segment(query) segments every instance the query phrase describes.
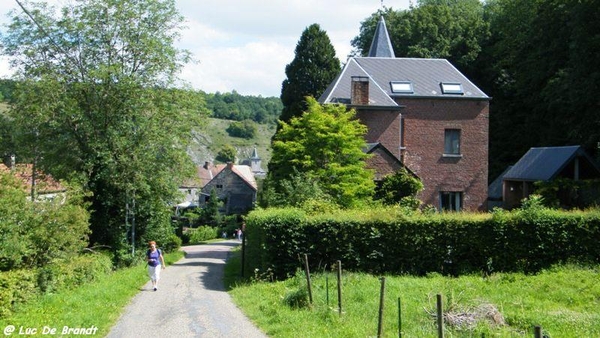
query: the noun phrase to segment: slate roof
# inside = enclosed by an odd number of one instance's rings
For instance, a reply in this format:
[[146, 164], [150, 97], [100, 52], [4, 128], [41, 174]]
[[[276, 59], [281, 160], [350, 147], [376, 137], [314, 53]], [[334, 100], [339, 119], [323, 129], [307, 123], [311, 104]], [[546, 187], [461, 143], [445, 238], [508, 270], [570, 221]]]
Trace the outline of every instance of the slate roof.
[[389, 57], [394, 58], [395, 56], [391, 42], [385, 23], [383, 16], [381, 16], [376, 28], [372, 42], [370, 48], [368, 55], [370, 57]]
[[503, 181], [504, 177], [508, 171], [512, 168], [512, 166], [508, 166], [488, 187], [488, 198], [492, 200], [502, 200], [503, 194]]
[[[400, 58], [378, 57], [351, 57], [348, 61], [341, 72], [319, 99], [319, 103], [338, 103], [349, 104], [351, 97], [351, 85], [352, 77], [357, 76], [369, 77], [369, 105], [389, 107], [400, 106], [393, 98], [444, 98], [489, 100], [490, 98], [461, 73], [449, 61], [442, 59]], [[392, 93], [391, 82], [404, 81], [412, 83], [413, 93]], [[461, 83], [464, 94], [443, 94], [440, 83]]]
[[547, 181], [552, 179], [559, 175], [564, 168], [577, 156], [585, 158], [590, 166], [599, 174], [600, 170], [595, 163], [583, 149], [581, 146], [565, 146], [563, 147], [547, 147], [531, 148], [504, 176], [504, 180], [533, 181]]

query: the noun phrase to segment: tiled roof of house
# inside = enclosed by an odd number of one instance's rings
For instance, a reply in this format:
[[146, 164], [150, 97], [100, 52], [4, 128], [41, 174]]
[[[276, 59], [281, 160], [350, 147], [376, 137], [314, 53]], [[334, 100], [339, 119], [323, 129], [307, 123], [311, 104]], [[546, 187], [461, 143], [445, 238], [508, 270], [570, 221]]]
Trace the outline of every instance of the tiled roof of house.
[[[48, 193], [61, 192], [66, 190], [63, 186], [50, 175], [45, 174], [38, 170], [36, 170], [36, 184], [38, 193]], [[9, 173], [13, 172], [13, 175], [23, 182], [28, 190], [30, 190], [32, 185], [32, 174], [33, 164], [16, 164], [13, 170], [12, 170], [5, 165], [0, 163], [0, 172]]]
[[[591, 168], [598, 174], [600, 174], [600, 170], [595, 163], [583, 149], [581, 146], [566, 146], [562, 147], [548, 147], [530, 148], [528, 152], [504, 175], [504, 180], [535, 181], [547, 181], [556, 177], [576, 156], [586, 160], [586, 167]], [[585, 165], [582, 162], [581, 166]]]
[[250, 167], [246, 165], [232, 165], [232, 172], [236, 173], [239, 177], [243, 179], [248, 185], [256, 191], [258, 188], [253, 172], [252, 172]]
[[[369, 105], [380, 106], [399, 106], [393, 98], [445, 98], [490, 100], [490, 98], [459, 71], [449, 62], [443, 59], [398, 58], [379, 57], [354, 57], [349, 59], [341, 73], [318, 100], [322, 103], [340, 103], [349, 104], [351, 99], [351, 87], [352, 77], [357, 76], [369, 77]], [[459, 84], [462, 88], [462, 94], [455, 94], [443, 93], [442, 84]], [[392, 83], [401, 83], [410, 84], [413, 92], [392, 92]]]

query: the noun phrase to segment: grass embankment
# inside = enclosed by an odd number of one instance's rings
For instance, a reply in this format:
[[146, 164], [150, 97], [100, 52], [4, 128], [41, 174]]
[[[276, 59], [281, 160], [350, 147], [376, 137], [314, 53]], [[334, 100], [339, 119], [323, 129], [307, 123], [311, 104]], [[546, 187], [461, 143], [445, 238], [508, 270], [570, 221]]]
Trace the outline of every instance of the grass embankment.
[[[382, 328], [384, 337], [398, 337], [398, 297], [401, 304], [401, 325], [403, 337], [437, 337], [436, 312], [436, 294], [442, 294], [446, 337], [533, 337], [534, 326], [539, 325], [548, 337], [600, 337], [600, 266], [589, 268], [562, 266], [547, 270], [535, 275], [525, 275], [517, 273], [497, 273], [487, 277], [473, 275], [451, 278], [435, 274], [425, 277], [401, 276], [385, 277], [385, 297]], [[231, 284], [230, 294], [239, 307], [268, 335], [274, 337], [377, 337], [381, 282], [379, 277], [365, 274], [342, 273], [342, 314], [338, 314], [338, 306], [336, 272], [320, 273], [311, 275], [313, 306], [301, 306], [302, 299], [306, 299], [306, 278], [302, 273], [288, 280], [274, 283], [264, 282], [236, 283], [235, 276], [239, 275], [239, 258], [232, 258], [228, 264], [226, 282]], [[327, 289], [330, 298], [327, 303]]]
[[[92, 329], [97, 326], [97, 330], [87, 331], [95, 336], [106, 336], [111, 328], [116, 322], [126, 306], [148, 280], [146, 266], [142, 264], [131, 268], [122, 269], [104, 276], [93, 282], [75, 289], [53, 294], [44, 295], [20, 307], [12, 316], [0, 320], [0, 326], [3, 330], [12, 325], [15, 329], [14, 335], [24, 336], [19, 331], [26, 332], [28, 336], [42, 336], [46, 329], [46, 335], [54, 335], [61, 336], [63, 327]], [[164, 255], [167, 266], [183, 257], [182, 251]], [[49, 330], [53, 328], [57, 330], [52, 334]]]

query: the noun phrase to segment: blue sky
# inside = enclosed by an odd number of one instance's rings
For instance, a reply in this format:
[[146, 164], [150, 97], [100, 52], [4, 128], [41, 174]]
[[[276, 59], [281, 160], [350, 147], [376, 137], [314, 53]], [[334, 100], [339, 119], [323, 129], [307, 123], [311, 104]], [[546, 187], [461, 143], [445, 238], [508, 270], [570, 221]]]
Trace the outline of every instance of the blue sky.
[[[186, 19], [187, 29], [182, 32], [182, 38], [177, 46], [190, 50], [198, 62], [187, 65], [180, 76], [195, 88], [211, 93], [236, 91], [244, 95], [279, 96], [282, 82], [285, 78], [285, 66], [293, 60], [295, 46], [305, 28], [314, 23], [318, 23], [327, 33], [341, 61], [345, 61], [352, 48], [350, 44], [351, 39], [358, 35], [361, 22], [381, 7], [381, 0], [176, 0], [176, 4]], [[18, 8], [15, 0], [0, 0], [0, 23], [6, 23], [6, 13], [12, 8]], [[409, 7], [410, 0], [384, 0], [382, 5], [396, 9], [405, 9]], [[0, 76], [4, 77], [10, 74], [6, 60], [0, 60]], [[58, 5], [67, 4], [71, 0], [51, 0], [46, 2]]]

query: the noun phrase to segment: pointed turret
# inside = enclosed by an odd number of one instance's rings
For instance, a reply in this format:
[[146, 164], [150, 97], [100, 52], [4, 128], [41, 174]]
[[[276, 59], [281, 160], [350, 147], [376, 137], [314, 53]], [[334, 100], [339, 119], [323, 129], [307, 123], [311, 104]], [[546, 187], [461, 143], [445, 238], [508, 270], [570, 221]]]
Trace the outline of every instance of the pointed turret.
[[395, 58], [395, 56], [391, 42], [385, 23], [383, 16], [381, 16], [376, 28], [376, 29], [369, 52], [368, 57], [380, 57]]

